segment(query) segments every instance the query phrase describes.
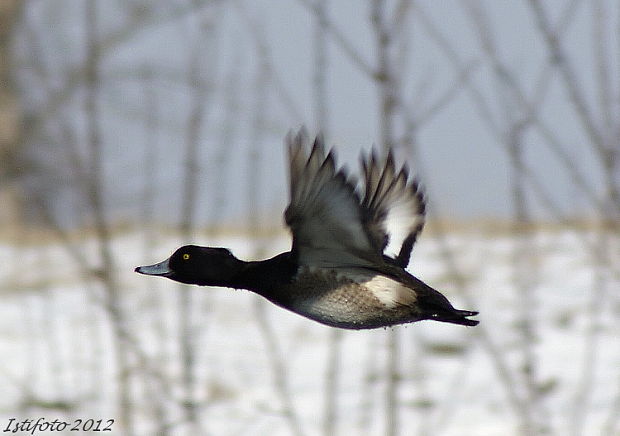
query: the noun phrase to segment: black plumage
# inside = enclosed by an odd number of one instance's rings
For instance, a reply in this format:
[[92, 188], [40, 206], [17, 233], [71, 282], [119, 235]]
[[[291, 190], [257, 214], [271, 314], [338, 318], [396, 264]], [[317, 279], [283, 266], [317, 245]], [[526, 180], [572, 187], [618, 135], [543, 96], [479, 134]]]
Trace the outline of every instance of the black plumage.
[[168, 259], [158, 264], [135, 268], [138, 273], [163, 276], [182, 283], [248, 289], [293, 312], [330, 326], [351, 329], [367, 329], [426, 320], [433, 320], [469, 326], [478, 325], [478, 320], [468, 319], [478, 312], [455, 309], [446, 297], [406, 271], [412, 249], [425, 223], [426, 201], [418, 181], [410, 178], [408, 169], [404, 167], [397, 170], [391, 150], [382, 161], [373, 153], [362, 157], [364, 191], [356, 191], [357, 181], [337, 167], [333, 150], [326, 154], [323, 138], [317, 135], [309, 151], [310, 141], [303, 127], [297, 134], [289, 133], [286, 138], [289, 164], [290, 201], [284, 215], [293, 237], [291, 250], [267, 260], [247, 262], [235, 258], [228, 249], [191, 246], [181, 247]]

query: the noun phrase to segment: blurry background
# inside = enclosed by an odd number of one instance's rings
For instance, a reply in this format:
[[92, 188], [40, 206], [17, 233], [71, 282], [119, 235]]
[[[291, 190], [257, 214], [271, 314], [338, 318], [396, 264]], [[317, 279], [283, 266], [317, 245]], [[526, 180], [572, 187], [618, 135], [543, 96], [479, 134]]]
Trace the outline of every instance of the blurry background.
[[[0, 427], [4, 429], [11, 419], [114, 420], [114, 435], [209, 435], [620, 435], [620, 6], [613, 0], [486, 1], [340, 0], [193, 0], [157, 1], [1, 0], [0, 5], [0, 361]], [[133, 274], [134, 266], [163, 260], [181, 243], [227, 246], [240, 258], [263, 258], [288, 249], [290, 241], [281, 221], [287, 194], [283, 136], [303, 124], [337, 146], [338, 160], [356, 174], [360, 149], [392, 147], [421, 176], [429, 196], [430, 223], [414, 251], [410, 270], [447, 295], [458, 308], [481, 310], [479, 327], [469, 329], [427, 322], [385, 330], [352, 332], [330, 329], [273, 307], [249, 292], [189, 287]]]

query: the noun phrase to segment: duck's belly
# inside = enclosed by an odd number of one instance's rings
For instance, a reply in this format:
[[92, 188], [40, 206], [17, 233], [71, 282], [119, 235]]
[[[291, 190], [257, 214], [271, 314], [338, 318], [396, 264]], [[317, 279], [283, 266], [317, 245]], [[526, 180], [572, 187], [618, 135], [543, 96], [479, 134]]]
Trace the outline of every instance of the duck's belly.
[[289, 309], [301, 315], [327, 325], [350, 329], [363, 329], [383, 327], [417, 320], [416, 296], [415, 292], [396, 281], [369, 270], [361, 269], [331, 270], [318, 270], [302, 269], [298, 274], [289, 291]]

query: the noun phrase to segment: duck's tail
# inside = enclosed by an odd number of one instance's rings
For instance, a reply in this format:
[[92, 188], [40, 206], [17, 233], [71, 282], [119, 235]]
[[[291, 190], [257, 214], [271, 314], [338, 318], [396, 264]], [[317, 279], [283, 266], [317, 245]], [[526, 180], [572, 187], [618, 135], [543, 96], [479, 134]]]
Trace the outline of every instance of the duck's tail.
[[437, 321], [450, 323], [468, 326], [475, 326], [479, 324], [479, 320], [468, 319], [468, 317], [475, 316], [480, 312], [474, 311], [470, 311], [454, 309], [450, 311], [444, 311], [431, 315], [430, 319]]

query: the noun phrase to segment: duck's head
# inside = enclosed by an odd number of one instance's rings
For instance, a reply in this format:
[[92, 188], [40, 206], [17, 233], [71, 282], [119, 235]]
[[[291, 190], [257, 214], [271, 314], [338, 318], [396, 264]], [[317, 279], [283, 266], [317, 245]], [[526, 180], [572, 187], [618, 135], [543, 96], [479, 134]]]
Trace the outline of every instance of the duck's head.
[[147, 275], [162, 276], [182, 283], [206, 286], [229, 286], [242, 269], [243, 262], [233, 256], [229, 250], [224, 248], [203, 247], [188, 245], [178, 249], [167, 259], [157, 264], [137, 267], [136, 272]]

